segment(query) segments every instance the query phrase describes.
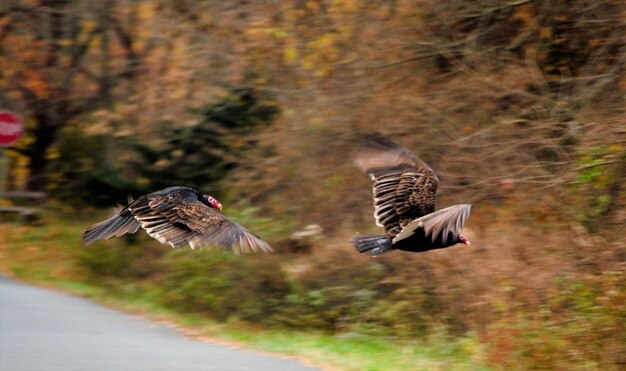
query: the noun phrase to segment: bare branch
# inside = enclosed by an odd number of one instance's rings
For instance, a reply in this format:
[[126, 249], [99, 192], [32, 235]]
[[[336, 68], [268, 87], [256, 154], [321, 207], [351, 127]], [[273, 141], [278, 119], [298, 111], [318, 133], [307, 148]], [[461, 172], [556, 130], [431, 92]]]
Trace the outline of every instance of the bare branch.
[[478, 13], [469, 15], [467, 15], [462, 19], [469, 19], [483, 17], [487, 16], [499, 11], [516, 7], [524, 5], [536, 1], [534, 0], [520, 0], [509, 3], [506, 3], [502, 5], [484, 9]]
[[619, 162], [617, 161], [619, 160], [606, 160], [608, 161], [603, 161], [595, 163], [584, 165], [577, 168], [575, 169], [579, 172], [585, 170], [592, 169], [592, 168], [604, 166]]
[[117, 18], [109, 17], [108, 19], [122, 46], [126, 52], [126, 66], [123, 73], [122, 72], [121, 77], [129, 78], [133, 77], [135, 71], [132, 67], [138, 64], [139, 57], [133, 46], [133, 41], [129, 33], [126, 32]]

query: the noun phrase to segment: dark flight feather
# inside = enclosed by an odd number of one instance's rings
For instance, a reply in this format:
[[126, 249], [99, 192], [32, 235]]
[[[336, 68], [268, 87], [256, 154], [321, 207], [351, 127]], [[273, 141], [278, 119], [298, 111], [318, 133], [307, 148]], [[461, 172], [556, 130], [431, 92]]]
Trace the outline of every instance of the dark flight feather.
[[399, 233], [404, 226], [415, 219], [433, 212], [435, 207], [435, 199], [438, 182], [438, 178], [432, 169], [417, 156], [385, 137], [378, 135], [369, 135], [364, 138], [362, 149], [356, 157], [356, 164], [369, 175], [373, 182], [374, 216], [377, 225], [383, 227], [386, 233], [393, 235]]

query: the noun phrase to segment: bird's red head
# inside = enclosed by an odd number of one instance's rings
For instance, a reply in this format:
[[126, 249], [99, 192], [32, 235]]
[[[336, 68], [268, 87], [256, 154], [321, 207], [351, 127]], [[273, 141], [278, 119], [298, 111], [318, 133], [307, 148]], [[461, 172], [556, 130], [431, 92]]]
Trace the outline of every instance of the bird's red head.
[[204, 195], [205, 201], [207, 205], [213, 208], [217, 209], [222, 210], [222, 204], [213, 197], [209, 195]]
[[460, 234], [459, 235], [458, 242], [461, 243], [466, 244], [464, 245], [470, 246], [470, 242], [464, 235]]

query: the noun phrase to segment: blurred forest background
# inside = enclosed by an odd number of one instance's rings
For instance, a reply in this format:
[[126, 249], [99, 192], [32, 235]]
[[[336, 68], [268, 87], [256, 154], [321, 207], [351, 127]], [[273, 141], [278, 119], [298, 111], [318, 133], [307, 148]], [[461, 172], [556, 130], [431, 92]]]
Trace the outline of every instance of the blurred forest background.
[[[380, 336], [401, 342], [438, 336], [443, 343], [468, 335], [476, 340], [479, 364], [504, 369], [624, 369], [626, 360], [626, 4], [621, 0], [476, 0], [267, 0], [261, 1], [165, 0], [4, 0], [0, 6], [0, 108], [19, 112], [27, 122], [27, 135], [4, 153], [10, 158], [8, 189], [46, 191], [50, 197], [38, 225], [0, 225], [2, 268], [25, 277], [47, 267], [46, 276], [70, 278], [105, 286], [111, 295], [137, 295], [149, 291], [163, 306], [224, 321], [242, 321], [268, 327]], [[422, 157], [440, 176], [438, 209], [458, 202], [475, 205], [465, 229], [472, 244], [419, 254], [392, 253], [377, 259], [359, 255], [347, 242], [354, 232], [374, 232], [370, 182], [350, 161], [360, 135], [375, 130], [387, 134]], [[225, 206], [225, 213], [269, 240], [280, 252], [270, 256], [237, 256], [213, 251], [171, 250], [141, 234], [83, 249], [79, 241], [83, 227], [106, 216], [115, 204], [173, 184], [193, 186], [217, 197]]]

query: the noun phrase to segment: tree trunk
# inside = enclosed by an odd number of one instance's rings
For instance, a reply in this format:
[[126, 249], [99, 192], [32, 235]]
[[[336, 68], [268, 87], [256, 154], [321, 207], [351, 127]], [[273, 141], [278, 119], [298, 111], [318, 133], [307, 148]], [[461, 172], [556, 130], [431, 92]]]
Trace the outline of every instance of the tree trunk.
[[45, 114], [36, 114], [37, 125], [32, 133], [34, 139], [33, 143], [29, 146], [28, 152], [29, 162], [29, 173], [27, 181], [27, 190], [32, 191], [47, 191], [47, 180], [46, 175], [48, 164], [48, 159], [47, 157], [48, 151], [53, 143], [59, 128], [59, 126], [55, 124], [50, 116]]
[[[34, 117], [36, 120], [36, 126], [32, 133], [34, 140], [28, 149], [29, 165], [29, 173], [26, 186], [29, 191], [45, 191], [47, 188], [47, 183], [46, 174], [48, 163], [47, 153], [55, 138], [55, 134], [60, 126], [59, 118], [53, 107], [60, 102], [52, 98], [47, 104], [49, 108], [45, 108], [46, 104], [38, 104], [42, 101], [37, 101], [34, 108]], [[66, 1], [50, 1], [46, 0], [41, 4], [50, 8], [50, 21], [47, 35], [49, 44], [46, 57], [45, 68], [52, 69], [58, 67], [59, 61], [58, 54], [60, 50], [58, 44], [63, 37], [63, 20], [64, 14], [63, 10], [68, 2]]]
[[[28, 115], [35, 120], [35, 128], [28, 127], [28, 136], [32, 141], [25, 150], [16, 150], [29, 159], [27, 189], [35, 191], [47, 190], [48, 153], [61, 129], [77, 117], [102, 107], [111, 111], [115, 97], [113, 90], [122, 79], [130, 80], [135, 75], [140, 57], [134, 49], [133, 35], [127, 32], [124, 25], [116, 16], [117, 0], [107, 0], [102, 2], [99, 10], [95, 12], [78, 1], [66, 0], [40, 0], [40, 7], [15, 5], [16, 17], [11, 14], [1, 20], [6, 22], [0, 31], [0, 40], [5, 41], [8, 36], [14, 37], [17, 44], [24, 43], [23, 47], [17, 48], [15, 57], [25, 63], [14, 63], [9, 75], [0, 70], [0, 80], [8, 83], [7, 94], [0, 94], [0, 98], [16, 96], [27, 109]], [[131, 8], [139, 10], [139, 4], [124, 2], [122, 9]], [[97, 68], [98, 46], [100, 50], [101, 70]], [[5, 55], [4, 44], [0, 42], [0, 54]], [[86, 26], [91, 21], [96, 22], [96, 27]], [[36, 81], [36, 84], [25, 84], [26, 80]], [[126, 55], [117, 57], [118, 49]], [[36, 76], [37, 80], [32, 80], [31, 75]], [[112, 154], [114, 149], [111, 141]]]

